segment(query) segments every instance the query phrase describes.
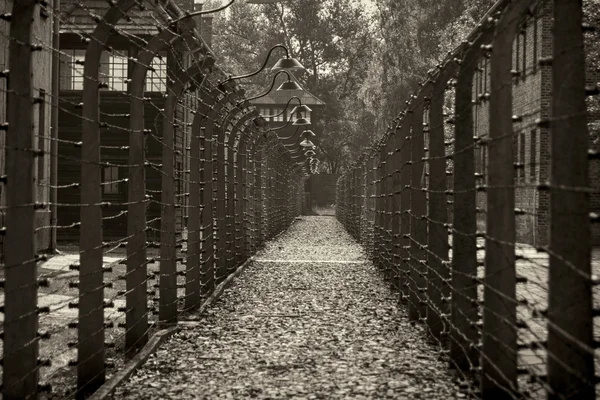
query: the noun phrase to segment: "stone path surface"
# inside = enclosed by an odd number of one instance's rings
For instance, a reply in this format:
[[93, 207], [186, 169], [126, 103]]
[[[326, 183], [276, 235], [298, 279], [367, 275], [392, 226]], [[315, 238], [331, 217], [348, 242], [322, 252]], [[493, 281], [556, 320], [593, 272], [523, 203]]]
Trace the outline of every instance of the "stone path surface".
[[404, 309], [374, 266], [336, 220], [330, 217], [303, 217], [281, 236], [268, 244], [235, 282], [194, 326], [188, 324], [156, 352], [141, 369], [117, 390], [114, 399], [177, 399], [196, 398], [219, 399], [260, 398], [355, 399], [447, 399], [467, 397], [453, 381], [446, 362], [439, 357], [437, 349], [426, 342], [422, 326], [410, 324]]

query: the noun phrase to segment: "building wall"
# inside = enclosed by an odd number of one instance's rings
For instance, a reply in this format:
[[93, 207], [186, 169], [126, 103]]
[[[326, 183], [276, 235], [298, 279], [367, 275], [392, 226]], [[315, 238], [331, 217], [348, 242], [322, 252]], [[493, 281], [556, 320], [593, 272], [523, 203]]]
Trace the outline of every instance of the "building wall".
[[[66, 51], [80, 51], [79, 57], [83, 58], [85, 47], [78, 35], [66, 33], [61, 35], [61, 50], [65, 55], [60, 67], [68, 73], [61, 72], [61, 88], [65, 82], [70, 90], [61, 90], [62, 107], [59, 119], [59, 135], [62, 141], [59, 145], [59, 154], [67, 156], [59, 158], [59, 185], [69, 185], [80, 182], [80, 150], [69, 143], [81, 141], [81, 110], [73, 106], [81, 101], [82, 78], [76, 85], [68, 83], [73, 78], [68, 71], [71, 60]], [[161, 166], [162, 152], [162, 117], [160, 111], [164, 105], [166, 65], [154, 58], [156, 72], [148, 74], [147, 89], [145, 96], [151, 98], [145, 109], [145, 127], [153, 131], [146, 139], [146, 158], [151, 163], [146, 170], [147, 194], [155, 201], [148, 204], [147, 217], [151, 228], [148, 232], [148, 239], [158, 241], [160, 237]], [[185, 93], [175, 107], [175, 185], [177, 206], [176, 211], [176, 228], [180, 233], [185, 225], [185, 219], [188, 213], [189, 165], [192, 112], [195, 106], [193, 93]], [[100, 92], [102, 121], [107, 123], [108, 127], [102, 130], [102, 146], [128, 146], [129, 120], [125, 117], [129, 112], [129, 98], [126, 92], [126, 85], [116, 79], [115, 86]], [[127, 201], [127, 182], [119, 182], [118, 193], [104, 194], [103, 201], [112, 203], [103, 208], [103, 234], [105, 240], [123, 239], [127, 233], [127, 221], [126, 206], [120, 205]], [[80, 210], [76, 205], [80, 203], [79, 187], [59, 189], [59, 204], [73, 204], [73, 206], [59, 206], [58, 215], [59, 225], [69, 227], [58, 229], [58, 238], [63, 242], [77, 242], [79, 238], [79, 227], [70, 227], [80, 221]], [[128, 150], [124, 149], [102, 148], [101, 155], [103, 162], [120, 165], [117, 178], [121, 180], [127, 177]], [[109, 43], [115, 52], [127, 52], [120, 59], [126, 60], [127, 56], [135, 57], [138, 48], [125, 39], [113, 35]], [[212, 20], [211, 16], [195, 18], [204, 41], [210, 46]], [[95, 25], [74, 2], [71, 17], [78, 21], [78, 27], [89, 26], [91, 30]], [[188, 68], [191, 64], [192, 57], [181, 57], [177, 63], [175, 57], [164, 55], [171, 68]], [[84, 6], [98, 8], [97, 12], [102, 15], [107, 6], [106, 2], [101, 4], [94, 0], [87, 0]], [[101, 60], [101, 71], [108, 75], [109, 54], [105, 51]], [[139, 33], [139, 20], [123, 28], [132, 34]], [[187, 0], [177, 2], [182, 9], [191, 10], [192, 2]], [[133, 66], [130, 62], [126, 73], [131, 74]], [[148, 30], [145, 35], [156, 33]], [[103, 175], [103, 181], [110, 180]]]
[[[516, 74], [513, 79], [513, 115], [518, 117], [513, 130], [513, 153], [515, 165], [515, 207], [520, 211], [516, 216], [517, 241], [536, 246], [547, 245], [549, 238], [549, 195], [547, 191], [537, 189], [538, 184], [548, 182], [550, 174], [550, 134], [549, 127], [538, 122], [550, 119], [552, 92], [552, 68], [538, 61], [552, 57], [552, 3], [548, 0], [536, 10], [535, 16], [528, 18], [513, 45], [513, 70]], [[489, 100], [483, 95], [491, 93], [489, 77], [490, 69], [489, 58], [485, 58], [479, 64], [480, 70], [473, 82], [474, 120], [476, 135], [485, 138], [489, 133]], [[487, 149], [483, 146], [479, 146], [476, 151], [476, 171], [484, 175], [478, 179], [478, 184], [487, 183]], [[600, 181], [600, 168], [596, 161], [590, 164], [590, 183], [596, 187]], [[477, 192], [478, 207], [486, 210], [486, 192]], [[600, 211], [600, 196], [591, 196], [592, 211]], [[592, 233], [594, 244], [600, 244], [600, 229], [593, 224]], [[485, 211], [478, 214], [478, 228], [484, 230], [486, 217]], [[598, 75], [588, 68], [588, 82], [595, 82]], [[598, 116], [590, 115], [590, 121], [597, 120]]]
[[[61, 92], [62, 107], [59, 117], [59, 151], [58, 184], [60, 188], [58, 194], [58, 225], [65, 227], [58, 230], [58, 239], [62, 242], [79, 242], [79, 226], [65, 228], [80, 221], [80, 188], [72, 185], [81, 183], [81, 148], [73, 144], [81, 140], [82, 121], [80, 117], [81, 110], [75, 107], [81, 100], [81, 91]], [[104, 115], [103, 120], [109, 126], [101, 132], [101, 146], [106, 146], [101, 149], [102, 162], [123, 166], [118, 168], [118, 179], [126, 179], [128, 172], [127, 164], [129, 155], [126, 148], [120, 148], [129, 144], [129, 136], [127, 132], [130, 120], [122, 116], [129, 113], [129, 99], [126, 93], [103, 91], [100, 98], [101, 113]], [[165, 102], [160, 93], [153, 95], [146, 93], [152, 99], [145, 109], [145, 126], [153, 130], [151, 134], [146, 136], [146, 156], [148, 161], [154, 165], [146, 167], [146, 178], [147, 192], [156, 202], [149, 205], [147, 211], [149, 220], [160, 219], [161, 174], [157, 169], [161, 162], [162, 146], [159, 140], [162, 136], [162, 121], [159, 110]], [[122, 205], [127, 199], [127, 182], [119, 182], [118, 193], [103, 195], [103, 201], [112, 203], [103, 208], [103, 234], [105, 240], [123, 239], [127, 232], [127, 214], [120, 214], [127, 209]], [[152, 225], [158, 229], [158, 224]], [[148, 236], [153, 237], [152, 231]]]

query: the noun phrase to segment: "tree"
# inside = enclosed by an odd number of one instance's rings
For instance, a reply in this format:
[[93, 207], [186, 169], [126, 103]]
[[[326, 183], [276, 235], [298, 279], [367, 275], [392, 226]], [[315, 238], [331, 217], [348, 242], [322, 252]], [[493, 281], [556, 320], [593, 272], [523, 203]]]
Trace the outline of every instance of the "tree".
[[[371, 0], [376, 10], [373, 16], [364, 10], [363, 5], [351, 0], [296, 0], [282, 3], [258, 6], [239, 3], [232, 7], [229, 13], [218, 16], [214, 22], [214, 50], [228, 69], [237, 73], [250, 71], [260, 66], [267, 49], [276, 43], [284, 43], [307, 69], [306, 74], [298, 77], [306, 89], [327, 103], [326, 113], [313, 123], [322, 136], [316, 140], [324, 170], [331, 172], [339, 172], [384, 133], [388, 125], [401, 111], [410, 95], [419, 89], [418, 83], [424, 79], [428, 71], [437, 64], [464, 39], [495, 0]], [[251, 91], [266, 87], [267, 79], [265, 73], [251, 79]]]
[[390, 121], [402, 111], [410, 95], [419, 89], [418, 83], [426, 77], [427, 72], [437, 64], [464, 39], [492, 4], [494, 0], [373, 0], [377, 7], [377, 43], [369, 71], [369, 77], [359, 91], [359, 96], [378, 119], [377, 130], [382, 133]]
[[[585, 34], [585, 43], [587, 80], [589, 85], [600, 85], [600, 46], [597, 44], [600, 43], [600, 0], [583, 0], [584, 22], [583, 23], [595, 29], [588, 30]], [[587, 97], [587, 107], [590, 114], [589, 123], [590, 146], [596, 150], [600, 150], [600, 95], [596, 95]]]
[[[345, 160], [370, 143], [364, 132], [375, 132], [369, 126], [375, 119], [364, 107], [356, 94], [366, 77], [373, 44], [373, 34], [368, 16], [353, 0], [304, 0], [258, 6], [235, 2], [228, 12], [216, 16], [213, 22], [213, 50], [224, 67], [236, 74], [248, 72], [259, 68], [269, 48], [276, 43], [284, 43], [307, 69], [306, 73], [297, 77], [307, 90], [324, 101], [327, 105], [324, 115], [312, 122], [316, 129], [323, 136], [315, 140], [319, 149], [322, 168], [334, 173], [344, 166]], [[267, 74], [260, 74], [247, 81], [251, 94], [259, 91], [269, 83]], [[215, 2], [206, 4], [205, 9], [214, 6]], [[268, 66], [272, 65], [278, 57], [273, 57]]]

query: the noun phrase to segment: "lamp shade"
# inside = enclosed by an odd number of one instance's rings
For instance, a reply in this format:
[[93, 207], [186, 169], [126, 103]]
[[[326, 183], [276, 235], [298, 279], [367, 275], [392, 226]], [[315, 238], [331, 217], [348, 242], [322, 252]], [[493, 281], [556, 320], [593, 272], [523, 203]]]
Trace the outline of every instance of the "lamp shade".
[[305, 152], [305, 156], [309, 156], [308, 157], [316, 155], [316, 153], [314, 152], [315, 151], [309, 150]]
[[297, 118], [293, 123], [294, 126], [299, 126], [310, 125], [310, 123], [307, 119], [303, 118]]
[[246, 3], [249, 4], [272, 4], [281, 2], [286, 0], [246, 0]]
[[291, 112], [292, 116], [293, 115], [297, 113], [301, 113], [312, 112], [312, 109], [306, 105], [298, 105], [300, 106], [296, 106]]
[[305, 130], [303, 133], [303, 135], [307, 138], [311, 137], [315, 137], [317, 135], [311, 130]]
[[303, 90], [298, 83], [294, 82], [294, 81], [289, 80], [285, 82], [284, 82], [279, 86], [277, 90], [279, 91], [284, 90]]
[[[305, 67], [296, 59], [292, 57], [284, 57], [279, 60], [271, 69], [274, 73], [282, 70], [299, 71], [304, 71]], [[261, 0], [255, 0], [258, 1], [263, 1]]]
[[300, 146], [305, 147], [313, 147], [314, 145], [310, 140], [306, 139], [300, 143]]

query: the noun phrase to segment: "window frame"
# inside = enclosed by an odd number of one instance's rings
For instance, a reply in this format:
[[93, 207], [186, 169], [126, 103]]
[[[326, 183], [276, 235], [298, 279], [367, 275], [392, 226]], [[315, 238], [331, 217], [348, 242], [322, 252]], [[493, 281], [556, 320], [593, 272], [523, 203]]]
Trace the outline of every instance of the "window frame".
[[[117, 196], [123, 194], [123, 189], [120, 180], [120, 166], [116, 165], [113, 163], [108, 163], [111, 165], [104, 165], [102, 169], [102, 195]], [[110, 177], [107, 176], [107, 171], [110, 171]], [[115, 178], [114, 173], [117, 173]], [[109, 184], [106, 182], [112, 182]]]

